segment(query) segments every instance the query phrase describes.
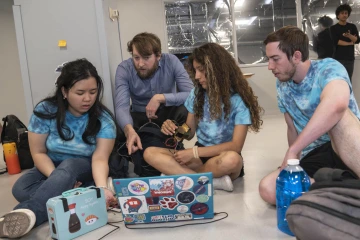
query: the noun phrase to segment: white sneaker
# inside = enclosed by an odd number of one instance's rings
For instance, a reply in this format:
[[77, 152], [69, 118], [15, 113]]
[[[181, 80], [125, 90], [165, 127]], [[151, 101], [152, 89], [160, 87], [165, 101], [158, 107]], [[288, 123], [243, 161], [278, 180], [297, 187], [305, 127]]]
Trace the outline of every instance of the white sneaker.
[[113, 179], [110, 177], [108, 177], [107, 184], [107, 188], [114, 194], [116, 194], [115, 191], [113, 184]]
[[13, 238], [17, 238], [21, 237], [30, 231], [33, 227], [36, 221], [36, 218], [35, 213], [28, 209], [17, 209], [6, 214], [2, 217], [0, 219], [0, 237]]
[[163, 173], [162, 172], [160, 176], [167, 176]]
[[219, 178], [214, 178], [213, 181], [213, 186], [215, 190], [223, 190], [231, 192], [233, 191], [233, 184], [231, 178], [227, 175], [225, 175]]

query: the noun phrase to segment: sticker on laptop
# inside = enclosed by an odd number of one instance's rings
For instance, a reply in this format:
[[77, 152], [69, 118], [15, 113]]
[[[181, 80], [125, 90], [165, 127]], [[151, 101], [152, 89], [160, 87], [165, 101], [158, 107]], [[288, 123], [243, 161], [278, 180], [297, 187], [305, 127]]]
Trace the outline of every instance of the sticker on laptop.
[[161, 206], [163, 209], [167, 209], [171, 210], [175, 209], [175, 207], [179, 205], [175, 198], [173, 197], [163, 197], [162, 201], [161, 199], [160, 202]]
[[149, 212], [156, 212], [161, 210], [161, 206], [159, 205], [148, 205]]
[[182, 176], [182, 177], [177, 178], [175, 182], [175, 185], [178, 189], [183, 190], [188, 190], [193, 187], [194, 183], [192, 179], [191, 178], [186, 176]]
[[174, 220], [174, 215], [172, 214], [168, 214], [170, 215], [159, 215], [151, 216], [151, 222], [165, 222]]
[[130, 223], [134, 222], [134, 218], [130, 215], [125, 215], [124, 220], [125, 223]]
[[162, 178], [160, 179], [150, 179], [149, 181], [151, 196], [155, 197], [162, 196], [173, 196], [175, 192], [174, 189], [174, 179], [172, 178]]
[[122, 187], [121, 189], [123, 196], [129, 196], [129, 191], [126, 187]]
[[203, 185], [199, 184], [199, 185], [194, 186], [193, 191], [195, 194], [204, 194], [206, 190], [206, 189], [205, 185]]
[[133, 196], [129, 197], [119, 197], [119, 202], [122, 208], [123, 214], [131, 214], [148, 213], [148, 210], [146, 202], [145, 196]]
[[209, 210], [209, 206], [207, 204], [203, 203], [197, 203], [193, 204], [190, 208], [190, 212], [195, 215], [201, 215], [205, 214]]
[[180, 213], [184, 213], [188, 212], [189, 208], [189, 207], [185, 205], [181, 205], [177, 207], [177, 211]]
[[155, 205], [159, 204], [159, 199], [160, 201], [159, 197], [146, 197], [146, 201], [148, 205]]
[[132, 215], [134, 216], [134, 221], [138, 223], [143, 223], [144, 221], [145, 219], [146, 221], [146, 215], [144, 214], [136, 214]]
[[209, 178], [206, 176], [200, 176], [197, 181], [199, 184], [204, 185], [209, 183]]
[[190, 213], [185, 213], [181, 214], [175, 214], [174, 217], [176, 221], [188, 220], [192, 219], [192, 214]]
[[128, 186], [128, 188], [130, 192], [136, 195], [142, 195], [146, 194], [149, 190], [149, 185], [145, 182], [141, 180], [135, 180], [131, 182], [130, 182]]
[[179, 193], [178, 193], [177, 197], [176, 197], [178, 201], [179, 202], [183, 204], [188, 204], [192, 203], [195, 199], [195, 194], [193, 192], [187, 191], [183, 191]]
[[201, 195], [198, 195], [196, 198], [196, 199], [198, 202], [203, 203], [208, 202], [209, 198], [210, 197], [204, 194]]

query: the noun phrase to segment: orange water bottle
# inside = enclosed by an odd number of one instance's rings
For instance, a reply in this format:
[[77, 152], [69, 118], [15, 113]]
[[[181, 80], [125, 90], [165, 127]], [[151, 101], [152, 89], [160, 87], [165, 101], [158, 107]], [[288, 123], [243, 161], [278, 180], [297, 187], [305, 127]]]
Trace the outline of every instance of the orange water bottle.
[[4, 154], [7, 168], [9, 174], [16, 174], [21, 172], [21, 170], [18, 156], [17, 152], [16, 143], [14, 142], [5, 142], [3, 145]]

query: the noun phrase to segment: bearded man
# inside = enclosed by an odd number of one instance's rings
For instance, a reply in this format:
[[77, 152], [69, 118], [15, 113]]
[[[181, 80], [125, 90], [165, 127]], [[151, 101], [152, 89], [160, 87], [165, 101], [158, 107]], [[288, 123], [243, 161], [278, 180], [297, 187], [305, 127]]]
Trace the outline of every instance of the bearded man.
[[177, 57], [171, 54], [161, 53], [161, 43], [159, 38], [154, 34], [145, 32], [136, 35], [127, 45], [128, 51], [132, 57], [120, 63], [117, 69], [115, 79], [115, 97], [116, 117], [117, 121], [125, 135], [129, 155], [142, 148], [141, 140], [136, 131], [139, 128], [147, 122], [151, 121], [161, 126], [165, 120], [170, 119], [174, 120], [180, 125], [186, 121], [187, 111], [183, 105], [190, 92], [194, 87], [183, 65]]

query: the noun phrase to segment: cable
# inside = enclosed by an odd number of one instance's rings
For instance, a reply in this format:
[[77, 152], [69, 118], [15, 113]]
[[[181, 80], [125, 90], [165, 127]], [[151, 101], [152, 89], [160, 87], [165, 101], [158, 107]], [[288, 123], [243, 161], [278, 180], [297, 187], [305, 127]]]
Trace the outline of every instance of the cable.
[[120, 229], [120, 227], [115, 225], [113, 225], [109, 223], [106, 224], [114, 227], [116, 228], [114, 229], [113, 230], [109, 232], [105, 235], [98, 239], [99, 240], [103, 239], [104, 238], [113, 232], [119, 229]]
[[[119, 211], [115, 211], [114, 208], [110, 208], [109, 207], [108, 212], [112, 212], [119, 213], [121, 214], [121, 210], [119, 208]], [[120, 221], [110, 222], [107, 223], [120, 223], [124, 221], [125, 220], [121, 220]]]
[[[185, 224], [173, 226], [169, 226], [153, 227], [129, 227], [129, 226], [125, 224], [125, 227], [129, 229], [151, 229], [168, 228], [174, 228], [186, 226], [193, 225], [199, 225], [211, 223], [219, 221], [224, 219], [228, 217], [228, 213], [224, 212], [220, 212], [218, 213], [214, 213], [214, 216], [221, 214], [225, 214], [225, 216], [219, 219], [214, 220], [206, 222], [189, 224]], [[205, 219], [193, 219], [190, 221], [194, 221], [203, 220]], [[162, 223], [160, 222], [159, 222], [157, 223]]]
[[[100, 240], [104, 238], [113, 232], [121, 228], [120, 227], [120, 226], [113, 225], [113, 223], [120, 223], [124, 221], [122, 220], [114, 222], [108, 222], [107, 225], [109, 225], [113, 227], [114, 227], [116, 228], [106, 234], [97, 240]], [[112, 210], [115, 208], [109, 208], [108, 211], [109, 212], [121, 213], [121, 210], [119, 211]]]

